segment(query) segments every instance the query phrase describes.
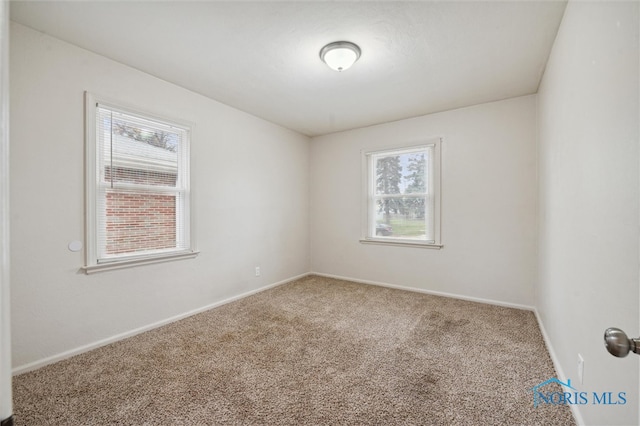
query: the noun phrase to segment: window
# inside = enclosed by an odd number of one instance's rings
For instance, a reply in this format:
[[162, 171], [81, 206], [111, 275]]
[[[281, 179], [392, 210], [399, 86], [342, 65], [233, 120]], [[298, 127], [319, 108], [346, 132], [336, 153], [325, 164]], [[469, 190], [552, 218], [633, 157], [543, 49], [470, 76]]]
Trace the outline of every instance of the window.
[[195, 256], [190, 235], [190, 189], [189, 156], [190, 127], [159, 119], [114, 105], [87, 94], [87, 139], [87, 264], [84, 269], [87, 273], [135, 265]]
[[360, 242], [416, 246], [440, 248], [440, 163], [441, 139], [434, 139], [422, 145], [405, 148], [366, 152], [363, 156], [366, 192], [363, 223], [363, 238]]

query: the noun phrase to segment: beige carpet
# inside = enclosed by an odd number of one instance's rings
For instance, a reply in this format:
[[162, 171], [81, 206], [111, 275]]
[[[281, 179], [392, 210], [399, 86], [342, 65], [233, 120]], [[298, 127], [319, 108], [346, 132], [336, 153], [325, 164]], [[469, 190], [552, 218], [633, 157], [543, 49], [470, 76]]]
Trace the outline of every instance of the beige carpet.
[[568, 407], [545, 405], [534, 409], [531, 387], [556, 375], [535, 320], [531, 312], [311, 276], [14, 378], [14, 412], [17, 425], [90, 425], [327, 424], [388, 425], [392, 424], [483, 425], [525, 424], [554, 425], [574, 424]]

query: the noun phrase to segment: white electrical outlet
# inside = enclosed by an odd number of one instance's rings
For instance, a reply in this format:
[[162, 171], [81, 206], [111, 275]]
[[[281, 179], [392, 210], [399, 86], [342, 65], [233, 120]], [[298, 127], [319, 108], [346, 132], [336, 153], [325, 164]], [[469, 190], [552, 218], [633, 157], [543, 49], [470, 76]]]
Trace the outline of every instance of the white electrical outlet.
[[584, 370], [584, 360], [581, 354], [578, 354], [578, 377], [580, 384], [583, 384]]
[[261, 273], [260, 267], [255, 267], [255, 276], [258, 277], [262, 274]]

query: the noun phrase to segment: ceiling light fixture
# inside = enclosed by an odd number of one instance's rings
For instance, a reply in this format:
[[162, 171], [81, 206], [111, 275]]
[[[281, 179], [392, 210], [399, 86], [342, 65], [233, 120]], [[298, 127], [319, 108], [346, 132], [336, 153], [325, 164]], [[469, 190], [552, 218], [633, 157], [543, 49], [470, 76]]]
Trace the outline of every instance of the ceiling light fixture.
[[361, 54], [361, 50], [356, 44], [346, 41], [338, 41], [325, 45], [320, 52], [320, 58], [331, 68], [339, 72], [343, 71], [349, 68], [357, 61]]

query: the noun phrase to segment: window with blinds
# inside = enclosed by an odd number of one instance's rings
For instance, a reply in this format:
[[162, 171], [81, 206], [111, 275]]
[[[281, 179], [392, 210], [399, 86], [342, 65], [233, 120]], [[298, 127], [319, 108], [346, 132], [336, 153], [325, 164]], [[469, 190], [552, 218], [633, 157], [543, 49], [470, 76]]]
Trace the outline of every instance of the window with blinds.
[[439, 246], [440, 234], [439, 216], [440, 182], [440, 138], [419, 146], [369, 152], [364, 153], [365, 185], [366, 191], [364, 211], [366, 215], [363, 242], [370, 242]]
[[177, 255], [193, 253], [190, 235], [189, 192], [189, 127], [124, 109], [101, 101], [88, 94], [87, 101], [88, 113], [87, 132], [88, 210], [87, 267], [125, 262], [131, 262], [170, 258]]

